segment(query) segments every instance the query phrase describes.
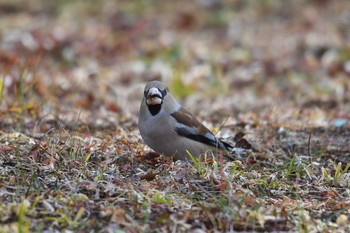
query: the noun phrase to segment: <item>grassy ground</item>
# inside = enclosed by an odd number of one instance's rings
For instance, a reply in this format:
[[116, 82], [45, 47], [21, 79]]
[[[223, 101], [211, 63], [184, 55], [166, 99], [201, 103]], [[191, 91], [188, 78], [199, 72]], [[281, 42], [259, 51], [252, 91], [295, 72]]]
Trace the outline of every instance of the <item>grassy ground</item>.
[[[350, 105], [350, 24], [349, 1], [316, 1], [308, 0], [286, 1], [98, 1], [15, 1], [0, 2], [0, 174], [0, 232], [226, 232], [233, 231], [350, 232], [350, 175], [349, 171]], [[138, 110], [145, 82], [158, 78], [167, 83], [176, 97], [208, 127], [233, 144], [240, 144], [234, 137], [243, 133], [246, 140], [255, 148], [234, 161], [222, 161], [219, 157], [213, 161], [173, 162], [150, 151], [143, 143], [137, 128]]]

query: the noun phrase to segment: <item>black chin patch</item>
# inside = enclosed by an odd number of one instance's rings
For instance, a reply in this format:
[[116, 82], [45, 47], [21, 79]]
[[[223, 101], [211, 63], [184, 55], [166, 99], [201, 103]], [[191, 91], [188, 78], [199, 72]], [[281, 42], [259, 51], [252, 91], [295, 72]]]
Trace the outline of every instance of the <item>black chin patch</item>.
[[161, 109], [161, 104], [157, 104], [155, 105], [147, 105], [148, 107], [148, 109], [153, 116], [157, 115], [160, 111]]

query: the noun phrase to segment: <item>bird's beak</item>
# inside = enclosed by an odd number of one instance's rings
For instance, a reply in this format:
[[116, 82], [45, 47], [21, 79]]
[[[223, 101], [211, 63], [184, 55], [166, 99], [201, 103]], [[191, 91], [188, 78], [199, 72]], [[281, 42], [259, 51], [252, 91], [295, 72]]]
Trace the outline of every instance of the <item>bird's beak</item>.
[[159, 90], [158, 88], [153, 87], [149, 89], [145, 94], [146, 101], [147, 105], [155, 105], [162, 104], [163, 98], [162, 94]]

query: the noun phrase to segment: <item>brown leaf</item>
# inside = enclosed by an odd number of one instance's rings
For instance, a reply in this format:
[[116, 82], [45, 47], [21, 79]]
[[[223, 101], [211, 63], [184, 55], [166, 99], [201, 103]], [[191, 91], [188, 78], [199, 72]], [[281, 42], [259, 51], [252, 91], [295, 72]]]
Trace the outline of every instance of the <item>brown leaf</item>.
[[151, 172], [149, 173], [148, 173], [144, 175], [143, 175], [140, 177], [142, 181], [143, 180], [149, 180], [147, 181], [153, 180], [156, 176], [158, 174]]
[[87, 95], [86, 95], [82, 98], [78, 99], [75, 104], [77, 107], [85, 109], [90, 109], [92, 106], [93, 101], [94, 103], [95, 98], [93, 94], [94, 93], [87, 93]]
[[245, 135], [243, 132], [239, 132], [234, 136], [233, 140], [236, 142], [243, 138]]
[[11, 146], [7, 145], [0, 145], [0, 154], [3, 155], [7, 152], [14, 151], [16, 150]]
[[246, 139], [242, 138], [240, 139], [236, 142], [235, 147], [246, 149], [250, 149], [254, 148], [252, 146]]
[[216, 185], [216, 188], [219, 190], [226, 190], [228, 186], [228, 183], [222, 183], [218, 185]]
[[114, 112], [119, 112], [120, 110], [120, 108], [116, 103], [112, 102], [108, 102], [106, 106], [107, 110]]
[[155, 152], [149, 152], [145, 154], [144, 157], [145, 159], [151, 163], [151, 164], [156, 165], [159, 163], [160, 156], [161, 155]]

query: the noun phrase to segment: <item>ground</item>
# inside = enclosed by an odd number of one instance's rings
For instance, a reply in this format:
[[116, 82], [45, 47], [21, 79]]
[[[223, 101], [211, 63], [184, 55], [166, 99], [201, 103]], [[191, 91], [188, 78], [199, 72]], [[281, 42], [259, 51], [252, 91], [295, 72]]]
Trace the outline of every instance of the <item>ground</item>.
[[[350, 144], [350, 5], [349, 1], [306, 0], [284, 1], [265, 0], [133, 1], [69, 1], [9, 0], [0, 2], [0, 232], [227, 232], [231, 231], [350, 232], [350, 176], [349, 169]], [[195, 159], [190, 162], [172, 160], [152, 152], [142, 141], [137, 126], [138, 111], [145, 83], [151, 80], [161, 80], [167, 83], [178, 100], [221, 138], [243, 151], [232, 161], [223, 160], [220, 156], [212, 160]]]

